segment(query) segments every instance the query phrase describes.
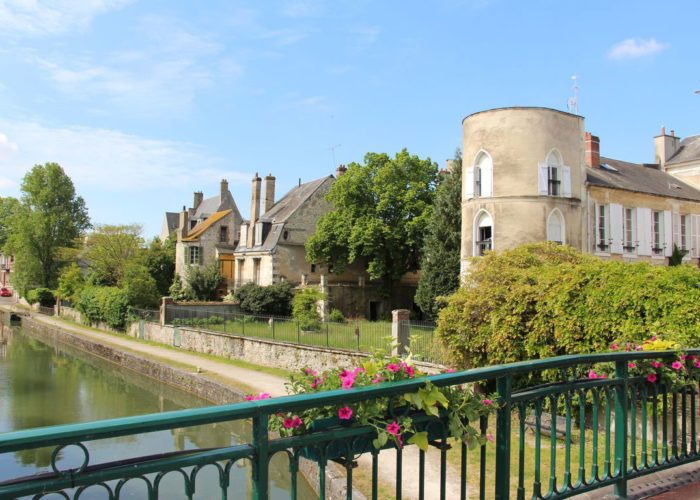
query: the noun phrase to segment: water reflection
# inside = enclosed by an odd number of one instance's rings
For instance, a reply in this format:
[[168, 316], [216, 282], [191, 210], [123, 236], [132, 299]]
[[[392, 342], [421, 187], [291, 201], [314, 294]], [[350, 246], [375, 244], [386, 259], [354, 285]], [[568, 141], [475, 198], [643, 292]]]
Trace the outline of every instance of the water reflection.
[[[29, 332], [20, 332], [4, 325], [0, 331], [0, 432], [67, 423], [96, 420], [206, 406], [211, 403], [73, 348], [35, 338]], [[241, 422], [226, 422], [89, 442], [90, 464], [177, 450], [223, 447], [249, 440], [250, 426]], [[27, 475], [50, 468], [52, 448], [41, 448], [0, 455], [0, 480]], [[278, 455], [270, 472], [273, 498], [289, 498], [288, 465], [285, 457]], [[249, 490], [249, 471], [243, 466], [233, 468], [230, 479], [229, 498], [243, 498]], [[203, 469], [197, 479], [197, 498], [207, 498], [216, 491], [219, 481], [212, 465]], [[161, 498], [182, 497], [182, 477], [177, 474], [167, 474], [163, 484]], [[76, 467], [82, 460], [82, 454], [77, 447], [67, 447], [58, 455], [61, 468]], [[141, 480], [128, 482], [126, 491], [133, 491], [133, 498], [140, 498], [145, 484]], [[80, 498], [104, 498], [105, 491], [97, 487], [85, 491]], [[299, 480], [300, 498], [315, 498], [307, 484]]]

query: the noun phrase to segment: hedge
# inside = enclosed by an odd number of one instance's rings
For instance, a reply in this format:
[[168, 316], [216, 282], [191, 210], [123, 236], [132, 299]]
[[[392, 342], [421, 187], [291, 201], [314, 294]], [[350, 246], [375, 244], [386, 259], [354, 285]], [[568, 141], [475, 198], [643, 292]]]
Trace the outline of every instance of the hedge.
[[83, 289], [79, 295], [76, 306], [88, 323], [92, 324], [103, 321], [111, 328], [122, 331], [126, 329], [129, 303], [128, 291], [124, 289], [115, 287], [90, 286]]

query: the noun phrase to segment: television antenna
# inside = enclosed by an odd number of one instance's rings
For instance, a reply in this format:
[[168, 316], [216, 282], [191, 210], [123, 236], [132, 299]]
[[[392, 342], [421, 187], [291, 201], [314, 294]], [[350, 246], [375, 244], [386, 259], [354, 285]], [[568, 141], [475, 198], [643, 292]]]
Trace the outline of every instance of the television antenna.
[[333, 161], [332, 168], [335, 168], [337, 165], [336, 166], [335, 150], [340, 147], [341, 147], [341, 144], [337, 144], [335, 145], [325, 149], [328, 150], [330, 150], [332, 153], [332, 157]]
[[574, 97], [569, 98], [568, 102], [568, 106], [569, 112], [574, 114], [578, 114], [578, 91], [579, 87], [577, 82], [578, 78], [578, 75], [574, 75], [570, 78], [574, 81], [573, 87], [574, 93]]

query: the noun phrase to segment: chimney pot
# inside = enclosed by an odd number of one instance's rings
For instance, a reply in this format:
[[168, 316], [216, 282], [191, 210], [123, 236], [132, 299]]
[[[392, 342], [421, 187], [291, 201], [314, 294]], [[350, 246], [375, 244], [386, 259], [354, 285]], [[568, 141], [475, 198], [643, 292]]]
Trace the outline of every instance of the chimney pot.
[[600, 153], [599, 138], [595, 136], [588, 132], [585, 132], [585, 152], [586, 164], [594, 168], [600, 167]]
[[665, 126], [662, 126], [661, 133], [661, 135], [665, 135]]
[[340, 164], [336, 170], [336, 178], [338, 178], [346, 172], [347, 170], [346, 166], [344, 164]]
[[269, 174], [265, 178], [265, 184], [263, 204], [263, 214], [270, 210], [274, 204], [275, 192], [275, 177]]
[[228, 186], [228, 182], [226, 179], [222, 179], [220, 185], [220, 204], [224, 200], [229, 191]]
[[251, 211], [248, 232], [247, 247], [252, 248], [255, 243], [255, 228], [257, 220], [260, 215], [260, 204], [261, 186], [262, 180], [256, 171], [255, 176], [252, 181]]
[[674, 130], [671, 130], [670, 134], [672, 137], [675, 136]]

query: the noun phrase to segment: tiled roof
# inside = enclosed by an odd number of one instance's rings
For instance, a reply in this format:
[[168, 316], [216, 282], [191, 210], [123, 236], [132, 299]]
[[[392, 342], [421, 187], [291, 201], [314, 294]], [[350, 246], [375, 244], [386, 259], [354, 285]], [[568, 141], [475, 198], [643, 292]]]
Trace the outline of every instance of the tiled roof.
[[328, 179], [333, 177], [332, 175], [301, 184], [295, 187], [291, 190], [267, 211], [258, 218], [258, 222], [269, 222], [276, 223], [285, 222], [313, 193]]
[[603, 167], [599, 168], [586, 168], [587, 184], [636, 192], [696, 201], [700, 201], [700, 191], [675, 177], [662, 171], [655, 165], [648, 166], [616, 160], [610, 158], [600, 157], [600, 163], [611, 167], [615, 170], [609, 170]]
[[174, 231], [178, 228], [179, 222], [179, 213], [173, 212], [166, 212], [165, 215], [168, 232], [170, 233]]
[[700, 159], [700, 135], [688, 136], [680, 142], [679, 148], [666, 162], [666, 164], [696, 160]]
[[220, 194], [203, 200], [196, 209], [191, 219], [199, 219], [209, 217], [213, 214], [217, 212], [221, 204]]
[[214, 213], [210, 217], [194, 226], [189, 233], [187, 237], [182, 239], [183, 242], [188, 242], [197, 241], [203, 232], [204, 232], [216, 222], [220, 220], [227, 215], [233, 211], [230, 209], [223, 211]]

